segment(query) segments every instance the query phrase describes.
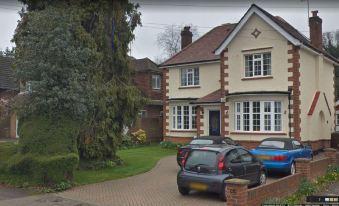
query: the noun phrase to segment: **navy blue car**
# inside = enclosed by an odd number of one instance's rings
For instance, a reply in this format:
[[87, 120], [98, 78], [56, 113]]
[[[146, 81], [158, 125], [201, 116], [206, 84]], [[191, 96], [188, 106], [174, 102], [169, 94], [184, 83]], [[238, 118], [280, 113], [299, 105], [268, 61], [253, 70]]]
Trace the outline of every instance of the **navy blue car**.
[[266, 183], [266, 171], [262, 162], [241, 146], [227, 145], [209, 145], [203, 147], [193, 148], [186, 154], [183, 160], [181, 169], [178, 173], [177, 182], [179, 192], [183, 195], [189, 194], [190, 190], [214, 192], [219, 194], [221, 199], [226, 200], [225, 191], [225, 185], [224, 180], [232, 178], [238, 178], [250, 180], [250, 185], [260, 185]]
[[249, 151], [259, 159], [263, 161], [265, 167], [268, 171], [272, 171], [285, 172], [289, 174], [295, 174], [296, 170], [295, 163], [295, 159], [300, 158], [308, 158], [313, 159], [313, 152], [311, 147], [304, 145], [299, 141], [293, 138], [267, 138], [262, 141], [256, 148]]

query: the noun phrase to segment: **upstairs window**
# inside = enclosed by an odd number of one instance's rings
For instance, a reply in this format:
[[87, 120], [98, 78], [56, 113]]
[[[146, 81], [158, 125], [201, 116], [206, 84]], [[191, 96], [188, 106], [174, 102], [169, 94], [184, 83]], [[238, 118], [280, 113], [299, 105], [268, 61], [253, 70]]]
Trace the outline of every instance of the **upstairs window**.
[[181, 69], [181, 86], [185, 87], [194, 86], [198, 86], [199, 84], [199, 68], [197, 67], [195, 68], [189, 68]]
[[245, 77], [250, 77], [267, 76], [271, 75], [271, 53], [259, 53], [255, 54], [251, 54], [245, 55]]
[[155, 90], [160, 90], [161, 86], [161, 80], [160, 75], [152, 75], [152, 89]]

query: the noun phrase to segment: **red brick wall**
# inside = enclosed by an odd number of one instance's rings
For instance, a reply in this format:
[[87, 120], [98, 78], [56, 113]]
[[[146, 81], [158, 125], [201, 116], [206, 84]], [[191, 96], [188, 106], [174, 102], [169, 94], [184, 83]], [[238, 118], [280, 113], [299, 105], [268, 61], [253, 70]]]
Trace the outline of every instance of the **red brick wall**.
[[291, 108], [292, 108], [291, 115], [291, 123], [290, 128], [291, 126], [292, 130], [291, 136], [299, 140], [301, 140], [301, 128], [300, 123], [301, 121], [300, 116], [301, 112], [300, 105], [301, 105], [300, 98], [300, 70], [299, 72], [300, 64], [300, 56], [299, 52], [300, 48], [292, 45], [289, 43], [290, 46], [292, 46], [292, 49], [288, 50], [288, 54], [292, 54], [292, 58], [288, 58], [288, 63], [292, 63], [292, 66], [288, 68], [288, 72], [291, 74], [288, 78], [288, 82], [292, 82], [292, 86], [289, 87], [289, 90], [292, 92], [291, 97], [292, 101]]
[[130, 130], [133, 132], [137, 131], [138, 129], [142, 129], [146, 132], [147, 140], [147, 141], [154, 142], [159, 142], [163, 140], [162, 135], [162, 117], [158, 116], [159, 117], [155, 117], [137, 118], [133, 128]]
[[160, 116], [160, 112], [162, 111], [163, 107], [162, 105], [145, 105], [147, 106], [143, 106], [145, 107], [142, 109], [147, 111], [147, 117], [159, 118]]
[[165, 68], [164, 70], [163, 68], [162, 79], [162, 91], [163, 109], [163, 139], [165, 139], [167, 133], [169, 132], [167, 128], [165, 127], [169, 127], [169, 104], [168, 100], [169, 96], [168, 97], [169, 88], [169, 84], [165, 81], [168, 81], [168, 72], [169, 72], [167, 68]]
[[300, 174], [296, 174], [294, 175], [285, 177], [278, 180], [274, 182], [270, 183], [257, 187], [248, 190], [248, 206], [260, 206], [266, 199], [271, 198], [282, 198], [291, 195], [295, 192], [296, 192], [300, 183], [302, 179], [302, 175]]
[[[228, 93], [228, 86], [229, 82], [224, 80], [226, 79], [224, 78], [229, 78], [229, 74], [228, 69], [229, 71], [229, 65], [225, 64], [225, 60], [228, 60], [228, 49], [226, 48], [220, 55], [220, 83], [222, 96], [223, 98], [225, 94]], [[226, 130], [225, 127], [228, 126], [229, 122], [229, 117], [227, 113], [226, 115], [226, 112], [229, 108], [224, 104], [226, 103], [221, 103], [221, 136], [227, 136], [229, 135], [229, 131]]]
[[193, 137], [177, 137], [169, 136], [165, 136], [164, 139], [164, 141], [167, 141], [175, 143], [190, 143], [192, 141]]
[[325, 175], [327, 171], [328, 167], [331, 163], [331, 159], [329, 158], [324, 158], [319, 160], [311, 161], [310, 166], [311, 175], [311, 179], [316, 179], [317, 177]]
[[149, 72], [136, 72], [133, 78], [133, 81], [136, 86], [137, 87], [141, 90], [144, 95], [149, 98], [155, 100], [161, 100], [162, 98], [162, 93], [161, 95], [162, 90], [153, 90], [152, 87], [152, 75], [154, 74], [162, 76], [162, 74], [161, 73]]

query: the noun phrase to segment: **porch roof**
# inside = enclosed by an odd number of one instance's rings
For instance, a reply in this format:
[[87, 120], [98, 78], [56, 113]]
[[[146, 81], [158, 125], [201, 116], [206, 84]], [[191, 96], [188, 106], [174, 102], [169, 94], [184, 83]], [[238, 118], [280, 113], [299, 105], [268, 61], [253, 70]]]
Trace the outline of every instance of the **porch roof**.
[[221, 101], [222, 96], [223, 98], [223, 94], [221, 90], [222, 89], [219, 89], [215, 91], [206, 95], [207, 96], [204, 96], [198, 99], [194, 102], [190, 103], [193, 104], [198, 104], [215, 103], [220, 103]]

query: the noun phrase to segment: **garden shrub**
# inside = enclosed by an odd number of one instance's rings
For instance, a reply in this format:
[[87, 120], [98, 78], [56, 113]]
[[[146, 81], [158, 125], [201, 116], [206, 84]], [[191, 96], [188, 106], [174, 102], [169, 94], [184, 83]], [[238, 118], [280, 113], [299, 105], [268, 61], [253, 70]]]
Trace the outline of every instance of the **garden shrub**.
[[22, 124], [20, 125], [19, 134], [20, 135], [18, 152], [7, 161], [7, 171], [13, 174], [25, 175], [31, 178], [34, 182], [49, 185], [53, 185], [73, 178], [73, 172], [78, 165], [79, 161], [79, 157], [77, 151], [76, 139], [78, 134], [79, 126], [77, 122], [64, 118], [57, 118], [51, 119], [44, 117], [31, 117], [33, 118], [23, 120]]
[[144, 130], [140, 129], [137, 131], [132, 133], [132, 135], [134, 139], [134, 141], [138, 143], [143, 144], [146, 142], [146, 137], [147, 139], [146, 132]]
[[161, 143], [160, 141], [160, 145], [162, 148], [175, 149], [182, 147], [184, 144], [178, 143], [174, 143], [166, 141], [162, 141]]
[[19, 134], [20, 137], [19, 142], [19, 150], [21, 154], [30, 153], [36, 153], [42, 155], [61, 154], [73, 152], [77, 152], [77, 146], [76, 142], [79, 129], [79, 124], [76, 122], [66, 118], [61, 118], [63, 117], [53, 119], [45, 117], [33, 117], [29, 119], [24, 119], [22, 124], [20, 125]]

